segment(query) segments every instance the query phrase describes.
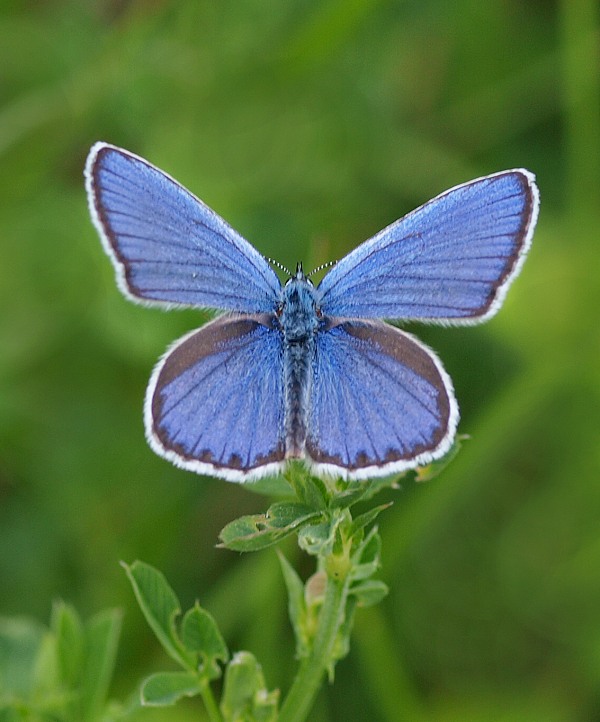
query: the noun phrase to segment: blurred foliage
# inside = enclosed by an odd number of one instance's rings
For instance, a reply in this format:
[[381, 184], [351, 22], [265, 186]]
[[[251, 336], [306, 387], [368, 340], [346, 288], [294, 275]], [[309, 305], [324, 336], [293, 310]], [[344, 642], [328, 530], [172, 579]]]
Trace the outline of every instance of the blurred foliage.
[[[600, 712], [600, 380], [598, 233], [600, 217], [600, 10], [596, 0], [402, 0], [288, 0], [280, 3], [186, 0], [4, 0], [0, 10], [0, 613], [47, 619], [54, 598], [68, 599], [86, 619], [105, 606], [126, 611], [113, 696], [127, 695], [142, 675], [163, 667], [163, 655], [144, 624], [118, 562], [141, 557], [163, 570], [187, 607], [197, 597], [215, 618], [231, 647], [251, 649], [261, 660], [269, 687], [288, 687], [295, 664], [283, 582], [273, 550], [243, 558], [215, 547], [218, 532], [231, 518], [256, 511], [257, 498], [249, 490], [177, 470], [151, 453], [143, 438], [141, 405], [150, 369], [167, 344], [207, 318], [192, 311], [165, 314], [129, 304], [121, 296], [87, 213], [81, 170], [90, 144], [107, 140], [143, 155], [192, 189], [262, 251], [289, 267], [302, 258], [306, 269], [339, 257], [382, 227], [451, 185], [494, 171], [523, 165], [537, 174], [542, 196], [541, 217], [531, 254], [499, 315], [484, 327], [457, 329], [411, 328], [438, 351], [454, 380], [462, 413], [461, 432], [471, 436], [447, 471], [427, 484], [410, 483], [380, 496], [396, 504], [381, 520], [383, 575], [392, 592], [384, 604], [358, 613], [352, 654], [337, 668], [335, 686], [325, 691], [311, 720], [396, 720], [574, 722], [598, 719]], [[180, 720], [202, 719], [193, 701], [176, 712]]]
[[[26, 721], [31, 722], [99, 722], [115, 722], [126, 708], [113, 703], [107, 703], [106, 695], [113, 672], [121, 623], [121, 613], [117, 610], [107, 610], [98, 613], [84, 623], [73, 608], [60, 601], [54, 604], [49, 628], [22, 617], [0, 618], [0, 719], [4, 722]], [[140, 705], [132, 694], [132, 701], [127, 707], [134, 713]]]

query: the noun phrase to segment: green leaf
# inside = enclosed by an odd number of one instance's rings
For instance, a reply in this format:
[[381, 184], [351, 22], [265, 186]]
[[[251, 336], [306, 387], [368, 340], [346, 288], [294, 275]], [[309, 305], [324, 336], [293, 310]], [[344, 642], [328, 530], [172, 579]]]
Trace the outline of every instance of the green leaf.
[[201, 684], [197, 675], [190, 672], [163, 672], [151, 675], [143, 682], [141, 692], [141, 699], [144, 706], [162, 707], [171, 706], [184, 697], [192, 697], [201, 693]]
[[275, 690], [271, 692], [264, 692], [263, 694], [257, 695], [253, 709], [252, 718], [254, 722], [277, 722], [279, 718], [278, 710], [279, 696], [279, 690]]
[[377, 527], [373, 527], [369, 532], [364, 540], [353, 555], [353, 565], [351, 571], [352, 580], [364, 579], [370, 577], [376, 572], [380, 565], [381, 538], [378, 532]]
[[105, 703], [109, 686], [114, 670], [122, 620], [122, 613], [116, 609], [100, 611], [84, 624], [85, 644], [85, 657], [83, 661], [83, 666], [81, 682], [81, 702], [82, 716], [86, 719], [95, 719]]
[[350, 588], [349, 595], [353, 595], [356, 599], [358, 605], [364, 607], [372, 606], [378, 603], [388, 594], [389, 590], [388, 586], [383, 582], [379, 580], [365, 580], [359, 584]]
[[330, 503], [330, 509], [338, 508], [343, 509], [348, 508], [362, 499], [368, 493], [370, 482], [359, 481], [357, 482], [349, 482], [346, 489], [335, 494]]
[[244, 552], [255, 551], [266, 548], [278, 542], [291, 534], [297, 529], [320, 516], [319, 512], [315, 512], [305, 505], [295, 502], [275, 502], [265, 514], [252, 515], [241, 517], [227, 524], [219, 535], [221, 542], [219, 546], [236, 551]]
[[221, 704], [221, 710], [225, 718], [233, 720], [239, 717], [243, 719], [251, 710], [254, 697], [256, 692], [265, 688], [264, 676], [260, 665], [251, 653], [242, 651], [235, 654], [226, 671], [223, 694]]
[[187, 650], [193, 653], [199, 653], [203, 660], [200, 675], [208, 680], [217, 679], [222, 675], [218, 660], [226, 663], [229, 658], [229, 651], [213, 617], [197, 603], [194, 607], [187, 611], [182, 621], [181, 632], [182, 641]]
[[303, 464], [295, 464], [289, 466], [284, 475], [296, 493], [298, 499], [312, 511], [324, 511], [327, 507], [328, 501], [330, 495], [326, 486], [320, 478], [312, 476]]
[[270, 524], [274, 528], [287, 529], [291, 527], [296, 528], [299, 524], [304, 523], [307, 519], [318, 518], [319, 514], [308, 506], [297, 502], [276, 502], [269, 507], [267, 514]]
[[303, 527], [300, 531], [298, 537], [298, 543], [301, 549], [314, 556], [319, 556], [328, 555], [333, 547], [336, 524], [331, 522], [325, 522], [318, 524], [310, 524]]
[[77, 687], [81, 673], [84, 650], [84, 637], [83, 626], [79, 616], [73, 607], [59, 600], [53, 606], [50, 627], [55, 636], [58, 669], [61, 681], [66, 687], [71, 688]]
[[346, 657], [350, 650], [350, 636], [354, 621], [354, 615], [356, 607], [356, 599], [352, 596], [347, 596], [346, 605], [344, 612], [344, 617], [337, 634], [333, 648], [331, 652], [331, 657], [327, 668], [329, 681], [333, 684], [334, 678], [334, 671], [336, 662]]
[[277, 715], [278, 692], [267, 692], [261, 666], [251, 653], [243, 651], [236, 654], [227, 668], [225, 676], [223, 693], [220, 707], [224, 718], [229, 722], [275, 722]]
[[353, 521], [351, 526], [349, 536], [355, 536], [356, 532], [372, 523], [382, 511], [392, 506], [393, 502], [389, 502], [389, 503], [378, 506], [356, 517]]
[[308, 655], [309, 649], [307, 634], [305, 629], [306, 619], [306, 607], [304, 593], [304, 586], [299, 576], [287, 560], [282, 554], [278, 554], [281, 567], [288, 594], [288, 610], [291, 623], [294, 631], [296, 643], [296, 654], [298, 658], [302, 658]]
[[381, 549], [381, 539], [377, 527], [373, 527], [369, 532], [355, 554], [355, 558], [359, 563], [364, 564], [379, 561]]
[[175, 619], [181, 612], [179, 600], [161, 572], [146, 563], [136, 561], [130, 566], [122, 564], [132, 584], [139, 605], [149, 625], [168, 654], [184, 668], [194, 671], [195, 661], [184, 648], [177, 634], [175, 623]]
[[312, 510], [322, 510], [326, 508], [329, 495], [327, 488], [321, 479], [312, 477], [309, 471], [303, 462], [293, 460], [288, 463], [283, 474], [284, 478], [288, 483], [296, 497], [301, 503], [305, 504]]

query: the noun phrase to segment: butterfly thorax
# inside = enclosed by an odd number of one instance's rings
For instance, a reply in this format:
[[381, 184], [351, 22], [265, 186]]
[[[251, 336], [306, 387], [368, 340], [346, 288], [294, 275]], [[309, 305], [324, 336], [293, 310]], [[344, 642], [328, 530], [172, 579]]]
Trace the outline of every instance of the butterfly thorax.
[[301, 265], [299, 264], [295, 276], [290, 279], [282, 290], [281, 301], [276, 313], [283, 338], [284, 364], [284, 385], [286, 400], [285, 437], [286, 457], [302, 456], [305, 444], [307, 416], [315, 348], [315, 336], [321, 323], [315, 288], [303, 274]]
[[277, 311], [277, 315], [282, 333], [286, 342], [292, 344], [302, 344], [312, 337], [318, 328], [320, 312], [318, 310], [316, 300], [316, 291], [313, 285], [303, 274], [300, 263], [294, 277], [290, 278], [282, 290], [280, 303]]

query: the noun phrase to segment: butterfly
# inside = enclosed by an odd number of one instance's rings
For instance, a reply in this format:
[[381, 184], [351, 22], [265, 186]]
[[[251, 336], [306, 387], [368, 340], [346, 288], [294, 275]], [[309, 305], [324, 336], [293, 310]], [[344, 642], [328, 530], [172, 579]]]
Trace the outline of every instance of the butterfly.
[[144, 416], [147, 439], [153, 450], [179, 467], [241, 483], [280, 471], [288, 459], [303, 458], [315, 473], [355, 479], [383, 476], [424, 465], [445, 455], [454, 443], [459, 414], [451, 380], [434, 352], [411, 335], [382, 320], [415, 321], [444, 324], [471, 324], [485, 321], [497, 312], [529, 249], [538, 214], [539, 195], [533, 174], [522, 168], [496, 173], [453, 187], [387, 227], [336, 263], [315, 288], [300, 265], [283, 286], [269, 262], [225, 221], [177, 181], [141, 157], [102, 141], [92, 146], [84, 169], [91, 217], [116, 271], [118, 285], [127, 298], [150, 306], [211, 308], [225, 313], [172, 344], [153, 371], [146, 394]]

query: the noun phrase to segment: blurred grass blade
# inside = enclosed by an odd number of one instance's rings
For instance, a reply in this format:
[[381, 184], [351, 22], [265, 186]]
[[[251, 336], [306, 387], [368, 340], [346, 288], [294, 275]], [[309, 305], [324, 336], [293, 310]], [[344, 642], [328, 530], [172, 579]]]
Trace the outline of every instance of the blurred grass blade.
[[85, 639], [85, 658], [82, 672], [81, 689], [81, 707], [83, 719], [96, 719], [105, 704], [109, 686], [114, 670], [123, 614], [117, 609], [101, 611], [86, 622], [84, 629]]
[[75, 688], [78, 684], [81, 675], [85, 641], [84, 630], [81, 620], [75, 609], [62, 601], [58, 601], [53, 606], [50, 627], [56, 639], [57, 662], [61, 680], [64, 685], [69, 688]]
[[41, 624], [26, 618], [16, 617], [14, 618], [0, 618], [0, 698], [8, 698], [25, 697], [31, 692], [33, 685], [33, 670], [38, 653], [45, 635], [45, 629]]

